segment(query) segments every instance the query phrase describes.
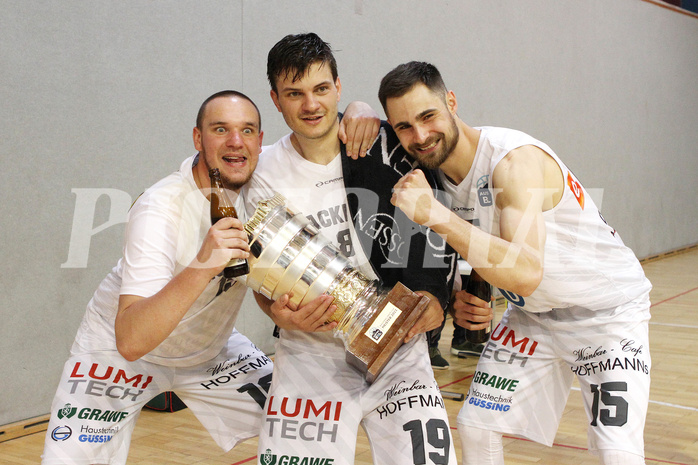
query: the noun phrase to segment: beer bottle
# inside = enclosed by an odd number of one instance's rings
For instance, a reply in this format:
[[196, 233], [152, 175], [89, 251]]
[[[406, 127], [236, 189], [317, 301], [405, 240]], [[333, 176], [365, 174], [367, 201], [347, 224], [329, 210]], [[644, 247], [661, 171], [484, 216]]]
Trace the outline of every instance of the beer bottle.
[[[227, 217], [237, 218], [237, 213], [222, 183], [220, 172], [218, 168], [209, 169], [209, 174], [211, 187], [210, 202], [211, 223], [214, 224], [222, 218]], [[233, 258], [226, 266], [224, 270], [224, 276], [227, 278], [232, 278], [244, 275], [249, 273], [249, 266], [246, 259]]]
[[[489, 304], [491, 299], [491, 285], [482, 278], [475, 270], [471, 270], [465, 291], [483, 300]], [[485, 343], [489, 339], [490, 331], [490, 326], [480, 330], [470, 330], [466, 329], [466, 339], [472, 343]]]

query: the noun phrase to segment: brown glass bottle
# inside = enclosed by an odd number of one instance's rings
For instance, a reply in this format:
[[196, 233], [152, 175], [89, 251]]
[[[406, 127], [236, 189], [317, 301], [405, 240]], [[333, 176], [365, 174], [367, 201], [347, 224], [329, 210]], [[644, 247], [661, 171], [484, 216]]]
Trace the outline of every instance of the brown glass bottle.
[[[471, 270], [465, 291], [489, 303], [491, 299], [491, 285], [482, 278], [475, 270]], [[490, 326], [480, 330], [465, 330], [466, 338], [470, 343], [484, 343], [489, 339], [490, 333]]]
[[[237, 218], [237, 213], [222, 183], [219, 168], [214, 168], [208, 171], [211, 185], [210, 204], [211, 206], [210, 211], [212, 225], [221, 219], [227, 217]], [[239, 259], [235, 258], [230, 261], [224, 270], [224, 276], [227, 278], [232, 278], [244, 275], [249, 273], [249, 266], [246, 259]]]

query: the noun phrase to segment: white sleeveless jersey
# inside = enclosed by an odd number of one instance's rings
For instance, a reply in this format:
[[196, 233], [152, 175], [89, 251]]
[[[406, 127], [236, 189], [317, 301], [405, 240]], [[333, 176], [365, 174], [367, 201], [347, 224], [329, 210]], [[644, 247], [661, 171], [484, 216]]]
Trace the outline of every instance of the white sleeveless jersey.
[[[351, 263], [370, 279], [377, 279], [376, 275], [358, 241], [346, 198], [340, 153], [327, 165], [322, 165], [305, 160], [293, 147], [289, 133], [274, 144], [264, 148], [252, 179], [244, 189], [244, 194], [246, 199], [248, 216], [252, 216], [258, 201], [267, 199], [273, 196], [275, 192], [283, 195], [294, 210], [303, 213], [314, 226], [349, 259]], [[343, 343], [329, 332], [323, 333], [305, 333], [301, 331], [287, 331], [281, 330], [282, 340], [299, 342], [306, 349], [313, 345], [321, 353], [334, 350], [343, 356], [344, 351]]]
[[499, 236], [499, 211], [494, 204], [495, 193], [492, 188], [490, 180], [495, 167], [510, 151], [525, 145], [533, 145], [545, 151], [559, 164], [564, 178], [564, 192], [560, 201], [554, 208], [543, 213], [546, 229], [543, 279], [533, 294], [525, 298], [505, 290], [499, 290], [513, 305], [530, 312], [543, 312], [558, 308], [578, 306], [594, 310], [613, 308], [637, 298], [650, 290], [651, 286], [632, 250], [625, 246], [617, 232], [606, 223], [592, 199], [573, 174], [547, 145], [522, 132], [504, 128], [482, 127], [480, 138], [472, 167], [466, 178], [456, 187], [439, 171], [445, 189], [451, 198], [451, 208], [457, 215], [494, 236]]

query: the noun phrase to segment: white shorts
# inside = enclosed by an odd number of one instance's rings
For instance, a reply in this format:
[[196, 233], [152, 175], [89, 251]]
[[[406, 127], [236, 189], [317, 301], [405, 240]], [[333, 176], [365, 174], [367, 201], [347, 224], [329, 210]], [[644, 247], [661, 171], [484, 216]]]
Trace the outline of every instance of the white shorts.
[[332, 463], [336, 465], [353, 465], [359, 424], [365, 429], [372, 451], [374, 464], [457, 464], [446, 410], [430, 364], [425, 336], [419, 336], [399, 349], [372, 385], [367, 383], [363, 375], [347, 364], [343, 356], [339, 358], [307, 353], [285, 345], [282, 340], [277, 345], [274, 376], [260, 434], [258, 454], [260, 464], [299, 463]]
[[221, 448], [228, 451], [239, 442], [258, 435], [263, 407], [271, 380], [272, 361], [243, 335], [235, 330], [219, 355], [208, 362], [189, 367], [167, 367], [143, 361], [128, 362], [116, 351], [73, 354], [66, 363], [52, 406], [42, 459], [43, 465], [66, 464], [125, 464], [134, 427], [142, 407], [160, 392], [174, 391], [187, 405]]
[[552, 445], [575, 375], [579, 381], [588, 423], [589, 450], [618, 449], [644, 456], [643, 433], [649, 398], [650, 374], [651, 363], [648, 336], [649, 300], [647, 296], [618, 308], [601, 312], [575, 308], [536, 314], [508, 308], [481, 355], [465, 402], [458, 415], [458, 424], [522, 436], [548, 446]]

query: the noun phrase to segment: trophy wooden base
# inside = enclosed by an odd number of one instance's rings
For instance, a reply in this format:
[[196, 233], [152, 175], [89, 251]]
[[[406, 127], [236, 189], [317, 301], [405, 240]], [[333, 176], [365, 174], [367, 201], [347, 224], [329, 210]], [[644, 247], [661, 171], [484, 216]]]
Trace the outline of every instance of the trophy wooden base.
[[402, 284], [398, 282], [388, 294], [374, 314], [361, 331], [348, 345], [346, 353], [346, 361], [365, 375], [368, 382], [372, 383], [377, 377], [390, 359], [402, 344], [407, 333], [426, 309], [430, 301], [428, 297], [418, 295]]

